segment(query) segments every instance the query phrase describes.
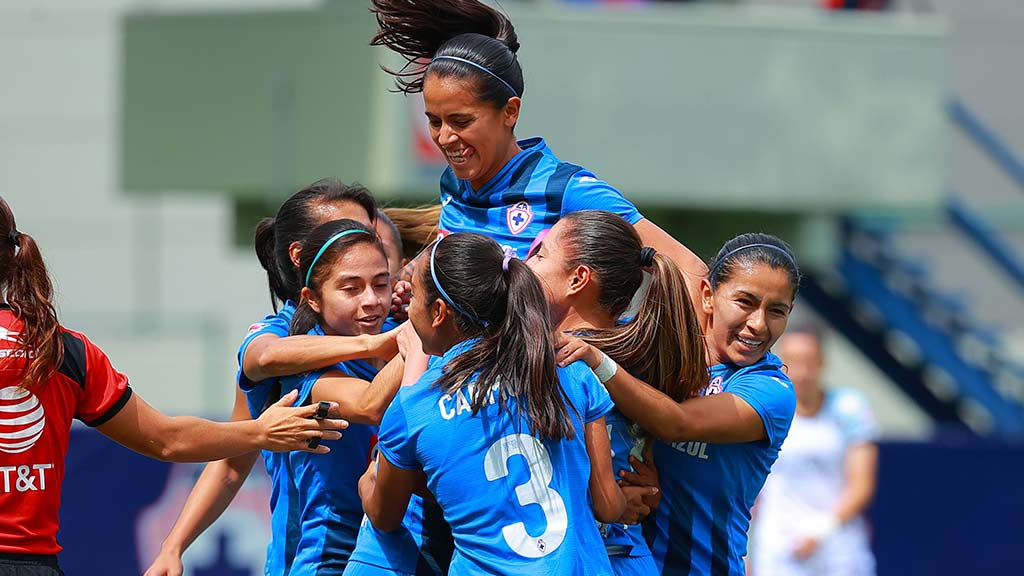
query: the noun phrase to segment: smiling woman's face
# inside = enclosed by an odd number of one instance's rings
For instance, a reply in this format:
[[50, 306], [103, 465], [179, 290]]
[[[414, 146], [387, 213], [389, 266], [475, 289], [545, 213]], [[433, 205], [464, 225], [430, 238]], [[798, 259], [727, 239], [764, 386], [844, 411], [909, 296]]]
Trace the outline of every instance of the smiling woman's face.
[[507, 163], [510, 147], [515, 147], [515, 138], [512, 130], [518, 118], [519, 98], [510, 98], [510, 104], [503, 108], [497, 108], [491, 103], [476, 98], [476, 80], [428, 75], [424, 82], [423, 95], [426, 115], [432, 139], [444, 155], [456, 176], [463, 180], [469, 180], [475, 189], [479, 189]]
[[333, 263], [327, 276], [318, 284], [317, 293], [309, 296], [310, 304], [322, 319], [321, 326], [326, 334], [345, 335], [380, 334], [391, 299], [391, 285], [387, 259], [378, 247], [370, 243], [360, 243], [349, 248]]
[[711, 317], [709, 349], [713, 354], [712, 363], [731, 363], [741, 366], [752, 365], [764, 357], [785, 330], [793, 303], [793, 288], [786, 270], [761, 263], [738, 265], [730, 278], [720, 284], [713, 292], [706, 280], [703, 284], [703, 309]]

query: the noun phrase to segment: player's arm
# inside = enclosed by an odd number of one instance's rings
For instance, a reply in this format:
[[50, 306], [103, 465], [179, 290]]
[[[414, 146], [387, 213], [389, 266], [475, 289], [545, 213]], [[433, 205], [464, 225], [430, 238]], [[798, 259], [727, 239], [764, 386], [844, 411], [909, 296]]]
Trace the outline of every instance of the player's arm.
[[[143, 576], [180, 576], [183, 572], [181, 557], [185, 550], [215, 521], [223, 514], [250, 473], [258, 457], [258, 451], [208, 463], [197, 481], [173, 527], [163, 542], [159, 553]], [[251, 419], [244, 393], [236, 387], [236, 396], [231, 420], [237, 422]]]
[[312, 398], [314, 402], [327, 401], [336, 403], [343, 418], [356, 423], [378, 425], [381, 421], [385, 412], [401, 385], [405, 366], [404, 359], [397, 354], [377, 375], [371, 382], [352, 377], [339, 371], [329, 371], [319, 378], [312, 388]]
[[393, 465], [383, 454], [378, 456], [376, 469], [371, 465], [359, 481], [358, 490], [366, 515], [377, 529], [388, 532], [396, 529], [400, 526], [408, 505], [411, 495], [422, 480], [422, 471], [404, 469]]
[[698, 314], [702, 314], [700, 287], [700, 280], [706, 277], [709, 271], [705, 263], [694, 253], [654, 223], [645, 218], [640, 220], [633, 225], [644, 245], [653, 247], [659, 252], [668, 256], [679, 268], [683, 272], [687, 287], [694, 309]]
[[[727, 392], [699, 398], [688, 399], [680, 403], [617, 366], [615, 374], [604, 384], [616, 407], [625, 415], [660, 440], [666, 442], [689, 441], [702, 441], [716, 443], [737, 443], [758, 441], [766, 438], [767, 434], [762, 418], [748, 402], [733, 394]], [[594, 370], [602, 362], [603, 354], [593, 346], [577, 338], [560, 334], [559, 349], [556, 357], [561, 367], [582, 359]]]
[[254, 338], [247, 346], [242, 359], [242, 369], [248, 379], [255, 382], [274, 377], [296, 374], [329, 366], [348, 360], [373, 358], [390, 359], [397, 353], [396, 334], [392, 331], [376, 335], [334, 336], [295, 335], [281, 338], [273, 334], [263, 334]]
[[[189, 416], [167, 416], [149, 405], [137, 394], [133, 394], [119, 411], [97, 429], [108, 437], [141, 454], [164, 461], [187, 462], [209, 461], [236, 456], [262, 449], [278, 452], [300, 450], [321, 453], [330, 451], [324, 445], [310, 451], [306, 442], [315, 437], [330, 440], [339, 439], [348, 422], [335, 419], [313, 420], [318, 406], [289, 407], [296, 401], [297, 393], [291, 392], [262, 413], [258, 419], [239, 422], [217, 422]], [[337, 414], [337, 407], [332, 405], [331, 414]]]
[[844, 524], [862, 513], [873, 499], [877, 481], [878, 455], [878, 446], [873, 442], [862, 442], [853, 445], [848, 449], [844, 461], [844, 472], [845, 480], [842, 493], [834, 513], [840, 524]]
[[615, 479], [615, 475], [612, 468], [610, 443], [604, 417], [603, 416], [585, 424], [584, 430], [586, 447], [591, 466], [589, 485], [595, 518], [602, 522], [615, 522], [621, 518], [626, 509], [626, 499]]

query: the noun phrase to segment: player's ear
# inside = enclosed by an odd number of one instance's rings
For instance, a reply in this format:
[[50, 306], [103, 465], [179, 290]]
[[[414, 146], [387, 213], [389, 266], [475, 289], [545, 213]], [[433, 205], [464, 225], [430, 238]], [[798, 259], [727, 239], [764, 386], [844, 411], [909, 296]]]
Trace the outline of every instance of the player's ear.
[[321, 307], [316, 294], [313, 290], [308, 287], [302, 287], [300, 294], [301, 300], [308, 302], [309, 306], [315, 313], [320, 314], [321, 312]]

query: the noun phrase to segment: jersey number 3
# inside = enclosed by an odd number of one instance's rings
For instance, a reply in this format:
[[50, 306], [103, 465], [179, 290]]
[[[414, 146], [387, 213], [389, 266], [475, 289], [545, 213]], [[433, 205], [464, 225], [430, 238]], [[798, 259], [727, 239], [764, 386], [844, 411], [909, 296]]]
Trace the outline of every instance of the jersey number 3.
[[541, 536], [533, 537], [527, 532], [523, 521], [502, 527], [503, 537], [512, 551], [525, 558], [540, 558], [555, 551], [564, 540], [568, 525], [567, 514], [562, 497], [549, 486], [553, 472], [550, 457], [544, 445], [535, 437], [525, 434], [513, 434], [500, 439], [489, 448], [485, 456], [484, 465], [487, 480], [492, 481], [509, 475], [508, 460], [518, 454], [526, 459], [530, 473], [527, 483], [515, 487], [519, 505], [539, 504], [542, 508], [547, 526]]

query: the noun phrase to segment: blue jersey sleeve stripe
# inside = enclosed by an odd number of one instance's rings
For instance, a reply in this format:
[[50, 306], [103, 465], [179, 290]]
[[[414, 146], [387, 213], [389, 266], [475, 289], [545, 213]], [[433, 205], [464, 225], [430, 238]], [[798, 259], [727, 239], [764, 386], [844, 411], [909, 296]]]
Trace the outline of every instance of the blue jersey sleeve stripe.
[[510, 181], [511, 185], [503, 191], [500, 196], [500, 200], [498, 205], [506, 206], [510, 206], [518, 202], [526, 200], [526, 189], [531, 180], [526, 174], [532, 174], [543, 157], [543, 154], [538, 151], [533, 151], [521, 164], [513, 173]]
[[584, 168], [580, 166], [565, 162], [561, 162], [557, 167], [547, 183], [545, 191], [546, 213], [553, 215], [561, 215], [562, 208], [567, 187], [572, 177]]

